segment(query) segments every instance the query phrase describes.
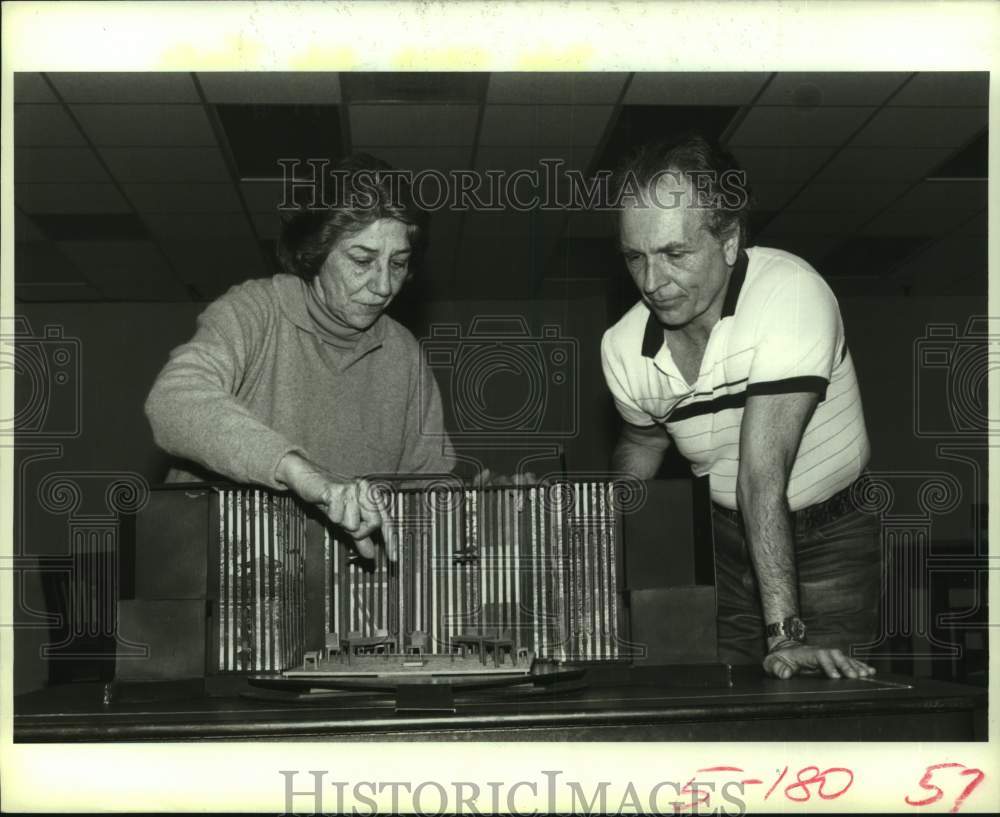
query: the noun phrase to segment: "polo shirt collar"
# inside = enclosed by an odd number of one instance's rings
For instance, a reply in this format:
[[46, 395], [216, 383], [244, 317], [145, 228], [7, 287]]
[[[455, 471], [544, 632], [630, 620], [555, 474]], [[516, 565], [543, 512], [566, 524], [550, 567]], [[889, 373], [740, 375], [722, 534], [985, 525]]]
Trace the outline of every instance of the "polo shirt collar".
[[[749, 258], [745, 250], [741, 250], [730, 276], [722, 308], [721, 318], [732, 317], [735, 313], [736, 306], [743, 286], [745, 282]], [[655, 358], [663, 344], [663, 329], [651, 310], [648, 316], [643, 338], [641, 353], [644, 357]]]

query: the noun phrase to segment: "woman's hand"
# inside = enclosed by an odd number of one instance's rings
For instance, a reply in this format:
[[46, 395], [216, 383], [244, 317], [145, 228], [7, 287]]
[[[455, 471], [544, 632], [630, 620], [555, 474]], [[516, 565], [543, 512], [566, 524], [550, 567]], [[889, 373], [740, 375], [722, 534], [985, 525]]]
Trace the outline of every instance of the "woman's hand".
[[[384, 518], [380, 500], [368, 482], [363, 479], [337, 479], [323, 469], [296, 453], [288, 453], [281, 461], [276, 472], [277, 479], [303, 500], [320, 508], [334, 524], [344, 529], [355, 541], [355, 545], [362, 556], [369, 559], [375, 557], [375, 546], [370, 535], [382, 527]], [[395, 548], [388, 548], [389, 559], [395, 561]]]

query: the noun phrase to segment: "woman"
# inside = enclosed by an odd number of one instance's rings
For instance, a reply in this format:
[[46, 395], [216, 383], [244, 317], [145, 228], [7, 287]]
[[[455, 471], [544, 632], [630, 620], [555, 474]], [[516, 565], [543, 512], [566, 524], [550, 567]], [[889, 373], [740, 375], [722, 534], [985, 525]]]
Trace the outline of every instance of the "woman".
[[172, 352], [145, 404], [156, 442], [169, 453], [188, 462], [170, 472], [169, 481], [203, 479], [215, 473], [241, 483], [255, 483], [293, 492], [319, 508], [354, 537], [363, 556], [372, 558], [375, 549], [368, 537], [383, 521], [362, 474], [447, 473], [454, 465], [443, 426], [440, 394], [432, 375], [421, 363], [418, 343], [410, 332], [384, 313], [410, 275], [410, 262], [422, 239], [421, 214], [398, 184], [376, 174], [390, 166], [370, 156], [357, 155], [338, 166], [339, 198], [332, 208], [295, 212], [283, 225], [278, 254], [284, 272], [269, 279], [250, 280], [229, 290], [199, 316], [196, 336]]

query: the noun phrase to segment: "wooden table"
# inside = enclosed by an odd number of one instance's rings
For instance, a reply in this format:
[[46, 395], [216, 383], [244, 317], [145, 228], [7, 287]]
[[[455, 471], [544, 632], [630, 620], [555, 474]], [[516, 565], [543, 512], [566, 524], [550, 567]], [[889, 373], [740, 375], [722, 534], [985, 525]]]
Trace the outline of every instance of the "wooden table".
[[616, 678], [615, 673], [594, 673], [585, 689], [524, 697], [499, 692], [459, 699], [454, 715], [398, 715], [392, 699], [366, 693], [338, 693], [306, 703], [272, 702], [239, 697], [205, 697], [102, 704], [99, 683], [56, 686], [15, 698], [14, 739], [19, 742], [216, 739], [403, 740], [516, 740], [731, 741], [735, 740], [886, 741], [986, 740], [986, 689], [890, 675], [868, 680], [798, 678], [788, 681], [769, 680], [755, 670], [735, 673], [731, 688], [670, 688]]

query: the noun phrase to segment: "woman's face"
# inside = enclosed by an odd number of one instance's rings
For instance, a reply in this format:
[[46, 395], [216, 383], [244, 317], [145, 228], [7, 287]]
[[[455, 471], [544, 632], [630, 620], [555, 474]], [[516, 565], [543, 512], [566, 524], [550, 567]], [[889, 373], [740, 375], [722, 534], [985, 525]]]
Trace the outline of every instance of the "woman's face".
[[385, 310], [399, 291], [407, 277], [411, 252], [407, 225], [395, 219], [384, 217], [358, 232], [345, 235], [335, 244], [314, 281], [317, 293], [331, 313], [348, 326], [363, 331], [370, 327]]

